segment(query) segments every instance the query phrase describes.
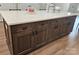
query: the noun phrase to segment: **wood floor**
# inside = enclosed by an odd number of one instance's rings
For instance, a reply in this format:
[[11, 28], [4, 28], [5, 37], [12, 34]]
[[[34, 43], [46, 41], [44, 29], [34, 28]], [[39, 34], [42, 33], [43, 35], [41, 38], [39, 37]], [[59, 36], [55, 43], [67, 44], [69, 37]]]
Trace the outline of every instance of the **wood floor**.
[[6, 43], [6, 38], [5, 37], [4, 30], [3, 23], [0, 22], [0, 55], [6, 55], [10, 54]]
[[[74, 36], [72, 32], [70, 35], [66, 36], [56, 40], [56, 41], [50, 43], [34, 51], [28, 54], [33, 55], [75, 55], [79, 54], [79, 39], [78, 34], [76, 37], [74, 33]], [[10, 53], [7, 46], [6, 41], [5, 35], [4, 32], [3, 24], [1, 22], [0, 24], [0, 55], [10, 55]]]

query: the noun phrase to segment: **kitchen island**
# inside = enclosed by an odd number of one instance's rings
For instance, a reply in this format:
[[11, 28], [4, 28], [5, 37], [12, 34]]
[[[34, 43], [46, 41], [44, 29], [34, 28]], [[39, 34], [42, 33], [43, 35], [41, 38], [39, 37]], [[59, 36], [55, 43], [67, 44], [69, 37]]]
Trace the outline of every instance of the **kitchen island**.
[[69, 15], [66, 13], [56, 13], [56, 14], [44, 12], [40, 12], [32, 14], [28, 14], [27, 12], [23, 11], [0, 11], [0, 12], [2, 16], [5, 30], [5, 34], [7, 39], [6, 41], [8, 45], [9, 49], [12, 55], [13, 54], [25, 54], [29, 53], [34, 50], [42, 46], [58, 39], [59, 38], [68, 34], [72, 31], [73, 27], [76, 17], [76, 15], [74, 14]]

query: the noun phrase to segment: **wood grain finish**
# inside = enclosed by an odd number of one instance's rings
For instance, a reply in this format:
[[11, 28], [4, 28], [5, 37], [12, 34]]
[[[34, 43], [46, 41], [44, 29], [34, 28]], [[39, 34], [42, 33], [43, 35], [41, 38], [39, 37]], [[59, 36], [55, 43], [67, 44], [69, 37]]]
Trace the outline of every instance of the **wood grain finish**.
[[[47, 21], [33, 22], [34, 23], [21, 24], [10, 26], [8, 26], [7, 23], [5, 27], [4, 27], [6, 30], [6, 28], [5, 28], [7, 26], [7, 30], [4, 32], [7, 32], [7, 33], [5, 33], [7, 38], [8, 41], [9, 39], [9, 45], [11, 54], [25, 54], [34, 50], [48, 43], [61, 37], [62, 36], [69, 34], [72, 30], [75, 20], [76, 16], [71, 16], [67, 17], [64, 18], [63, 16], [63, 18], [51, 19]], [[4, 21], [4, 25], [5, 25], [5, 20]], [[11, 36], [10, 35], [10, 31], [11, 32]], [[10, 39], [9, 36], [12, 37]], [[62, 29], [65, 28], [64, 30]], [[8, 29], [9, 28], [9, 31]], [[7, 35], [8, 34], [8, 36]]]
[[[73, 37], [72, 35], [69, 39], [69, 35], [66, 36], [61, 38], [46, 45], [28, 54], [33, 55], [79, 55], [79, 35], [78, 33], [78, 37], [74, 38]], [[8, 46], [7, 48], [6, 40], [4, 32], [3, 23], [0, 23], [0, 55], [9, 55], [10, 54], [9, 51]], [[75, 36], [75, 31], [74, 34]], [[73, 38], [73, 39], [72, 40], [72, 38]], [[74, 45], [74, 43], [75, 43], [75, 44]]]
[[30, 24], [27, 24], [23, 25], [19, 25], [13, 26], [11, 27], [12, 31], [13, 36], [12, 34], [13, 40], [13, 47], [14, 49], [13, 48], [14, 53], [12, 54], [26, 54], [26, 51], [27, 53], [30, 49], [31, 51], [31, 40], [33, 40], [32, 29], [31, 25]]
[[4, 32], [4, 27], [2, 22], [0, 22], [0, 55], [9, 55], [10, 54], [7, 43], [6, 42], [6, 38]]

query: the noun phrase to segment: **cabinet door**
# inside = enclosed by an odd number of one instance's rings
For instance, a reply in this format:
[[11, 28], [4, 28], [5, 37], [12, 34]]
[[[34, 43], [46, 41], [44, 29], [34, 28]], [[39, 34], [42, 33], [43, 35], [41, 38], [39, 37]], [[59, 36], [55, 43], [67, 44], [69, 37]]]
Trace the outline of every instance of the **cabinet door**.
[[64, 35], [68, 34], [72, 31], [76, 17], [77, 16], [69, 16], [71, 17], [66, 17], [61, 20], [65, 20], [60, 22], [62, 22], [61, 27], [62, 25], [62, 30], [61, 28], [63, 35]]
[[13, 48], [14, 54], [24, 54], [28, 52], [30, 49], [31, 51], [31, 41], [33, 38], [32, 34], [30, 32], [29, 34], [25, 34], [21, 35], [20, 34], [16, 34], [13, 39], [13, 46], [14, 50]]
[[67, 28], [68, 26], [67, 32], [72, 32], [73, 28], [76, 18], [76, 16], [74, 16], [66, 18], [69, 20], [66, 24]]
[[68, 20], [66, 20], [66, 17], [64, 18], [59, 18], [58, 23], [59, 29], [59, 33], [60, 35], [58, 36], [62, 36], [66, 34], [64, 33], [68, 32], [65, 30], [67, 29], [66, 22], [67, 24]]
[[48, 25], [47, 24], [49, 23], [45, 22], [37, 22], [39, 23], [35, 23], [33, 24], [34, 28], [33, 26], [34, 32], [33, 30], [34, 34], [34, 40], [32, 40], [32, 43], [34, 47], [36, 47], [34, 46], [38, 47], [46, 43], [47, 37], [46, 39], [47, 33], [47, 29]]
[[13, 43], [12, 41], [13, 45], [13, 50], [14, 54], [24, 54], [28, 52], [30, 49], [31, 51], [31, 41], [33, 38], [32, 32], [32, 28], [30, 24], [23, 24], [21, 25], [16, 25], [11, 27], [12, 33], [12, 39]]
[[60, 25], [59, 23], [60, 31], [60, 36], [68, 34], [72, 31], [76, 17], [77, 16], [70, 16], [68, 17], [60, 18], [59, 21]]
[[50, 41], [54, 40], [59, 37], [59, 28], [58, 21], [56, 19], [55, 21], [51, 20], [53, 21], [49, 21], [49, 25], [48, 34], [48, 41]]
[[70, 33], [71, 32], [73, 28], [74, 22], [70, 21], [64, 24], [65, 28], [65, 30], [64, 28], [65, 33]]
[[43, 31], [37, 31], [36, 35], [35, 33], [34, 35], [34, 39], [32, 41], [33, 47], [38, 47], [44, 44], [45, 44], [46, 40], [46, 32], [42, 30]]

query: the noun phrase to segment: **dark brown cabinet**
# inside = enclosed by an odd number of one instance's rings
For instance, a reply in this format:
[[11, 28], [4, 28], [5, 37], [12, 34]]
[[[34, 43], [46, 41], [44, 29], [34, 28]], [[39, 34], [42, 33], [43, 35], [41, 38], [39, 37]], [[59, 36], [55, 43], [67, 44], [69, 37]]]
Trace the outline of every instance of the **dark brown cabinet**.
[[58, 20], [56, 19], [54, 20], [49, 21], [48, 32], [48, 41], [51, 41], [56, 39], [57, 37], [58, 39], [59, 33], [59, 29]]
[[34, 38], [32, 33], [32, 29], [31, 24], [21, 24], [23, 25], [19, 25], [15, 26], [17, 25], [11, 27], [12, 31], [13, 43], [13, 47], [14, 49], [13, 50], [14, 54], [24, 54], [30, 50], [31, 50], [31, 40], [35, 39]]
[[22, 54], [20, 53], [25, 54], [25, 52], [28, 52], [31, 48], [31, 41], [33, 38], [32, 34], [30, 33], [28, 34], [27, 34], [22, 35], [16, 34], [13, 39], [15, 39], [13, 41], [13, 45], [14, 51], [13, 49], [14, 53], [15, 54]]
[[47, 32], [43, 31], [37, 31], [37, 32], [34, 36], [34, 40], [32, 40], [33, 46], [34, 47], [38, 47], [42, 45], [42, 43], [43, 45], [46, 39], [45, 36], [46, 34], [45, 33]]
[[38, 23], [33, 23], [33, 32], [34, 40], [32, 40], [33, 47], [36, 47], [34, 46], [38, 47], [44, 44], [45, 44], [47, 34], [47, 30], [48, 24], [47, 22], [36, 22]]
[[70, 17], [72, 16], [64, 18], [63, 18], [61, 22], [63, 23], [61, 24], [62, 30], [61, 28], [63, 35], [69, 34], [73, 29], [74, 24], [75, 20], [74, 21], [75, 17], [75, 16]]
[[[59, 18], [51, 19], [44, 21], [35, 22], [23, 24], [14, 25], [8, 26], [6, 22], [5, 23], [5, 19], [4, 22], [5, 32], [7, 39], [7, 41], [11, 54], [26, 54], [32, 51], [37, 48], [46, 44], [49, 42], [50, 42], [57, 39], [57, 38], [61, 38], [60, 37], [68, 34], [72, 31], [76, 16], [67, 16], [69, 17], [65, 17]], [[7, 25], [7, 30], [6, 28]], [[7, 35], [8, 33], [8, 37]]]

